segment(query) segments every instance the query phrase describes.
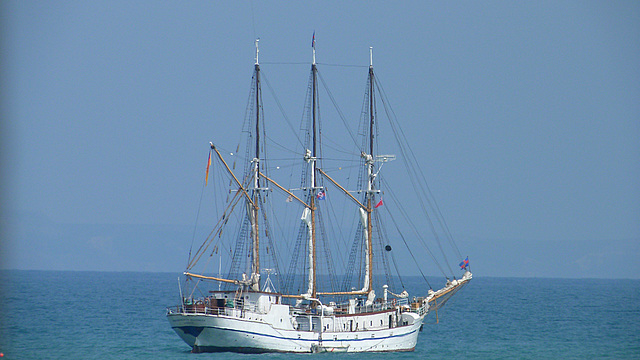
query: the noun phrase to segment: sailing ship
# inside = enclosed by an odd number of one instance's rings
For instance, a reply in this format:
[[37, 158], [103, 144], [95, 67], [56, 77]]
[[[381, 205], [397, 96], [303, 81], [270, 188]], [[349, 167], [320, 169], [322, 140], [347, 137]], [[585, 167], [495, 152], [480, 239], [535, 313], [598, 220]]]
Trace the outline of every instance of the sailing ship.
[[[220, 178], [229, 186], [214, 228], [195, 252], [190, 251], [188, 264], [179, 282], [180, 304], [167, 309], [167, 318], [172, 328], [196, 353], [225, 351], [245, 353], [280, 352], [302, 353], [315, 352], [381, 352], [414, 350], [426, 316], [437, 311], [472, 278], [467, 257], [460, 265], [463, 276], [445, 275], [446, 285], [435, 291], [423, 274], [429, 288], [420, 296], [410, 297], [399, 274], [391, 275], [391, 263], [398, 269], [387, 230], [383, 224], [381, 210], [389, 208], [395, 197], [386, 189], [391, 199], [382, 201], [384, 181], [381, 171], [384, 164], [395, 159], [395, 155], [378, 154], [376, 142], [378, 138], [376, 94], [380, 93], [374, 70], [371, 50], [366, 92], [359, 131], [362, 139], [359, 143], [352, 137], [357, 148], [358, 188], [349, 191], [334, 178], [323, 164], [328, 158], [322, 154], [321, 127], [318, 105], [318, 72], [314, 34], [312, 43], [313, 55], [302, 128], [304, 140], [298, 138], [300, 149], [297, 157], [301, 170], [300, 187], [283, 186], [271, 176], [274, 160], [267, 155], [262, 96], [262, 78], [257, 41], [249, 104], [243, 131], [247, 139], [242, 177], [236, 174], [236, 163], [227, 163], [219, 147], [211, 143], [203, 189], [207, 186], [212, 157]], [[425, 241], [426, 228], [441, 224], [448, 239], [453, 240], [436, 205], [436, 214], [416, 217], [423, 223], [412, 225], [413, 237]], [[424, 180], [414, 155], [400, 144], [400, 150], [417, 182]], [[344, 235], [344, 226], [327, 226], [329, 218], [344, 220], [352, 219], [351, 237]], [[344, 215], [337, 215], [329, 210], [329, 192], [333, 199], [342, 198]], [[406, 244], [416, 265], [420, 265], [412, 254], [421, 247], [408, 241], [398, 228], [397, 242]], [[269, 218], [284, 212], [294, 213], [293, 220], [273, 223]], [[275, 249], [290, 255], [289, 270], [282, 276], [283, 264]], [[229, 266], [226, 276], [222, 275], [223, 253]], [[288, 210], [269, 210], [269, 206], [284, 205]], [[337, 246], [331, 244], [331, 238], [341, 240]], [[350, 253], [347, 240], [353, 238]], [[382, 297], [376, 297], [376, 291], [382, 291]], [[219, 260], [216, 274], [215, 259]], [[394, 137], [403, 136], [400, 130]], [[427, 202], [433, 209], [432, 199]], [[395, 219], [391, 212], [387, 218]]]

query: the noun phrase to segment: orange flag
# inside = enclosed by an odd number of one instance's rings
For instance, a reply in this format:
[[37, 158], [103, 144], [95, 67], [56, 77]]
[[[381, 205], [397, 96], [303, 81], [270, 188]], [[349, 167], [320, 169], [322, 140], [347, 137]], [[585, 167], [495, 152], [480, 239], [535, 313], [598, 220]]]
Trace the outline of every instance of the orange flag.
[[206, 171], [205, 186], [207, 185], [208, 181], [209, 170], [211, 163], [211, 152], [210, 150], [208, 158]]

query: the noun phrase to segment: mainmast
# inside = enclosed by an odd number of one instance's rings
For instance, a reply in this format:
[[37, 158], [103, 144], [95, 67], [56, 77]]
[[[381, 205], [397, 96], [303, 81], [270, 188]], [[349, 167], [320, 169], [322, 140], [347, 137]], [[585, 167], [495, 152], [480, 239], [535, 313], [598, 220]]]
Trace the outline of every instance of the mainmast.
[[312, 45], [313, 57], [311, 70], [312, 72], [312, 114], [311, 139], [312, 143], [311, 150], [307, 149], [304, 158], [311, 165], [310, 177], [309, 200], [309, 207], [304, 209], [301, 219], [307, 225], [308, 233], [308, 285], [307, 292], [302, 296], [309, 298], [317, 298], [316, 273], [316, 233], [315, 229], [316, 193], [318, 189], [316, 182], [317, 140], [317, 106], [316, 102], [317, 94], [317, 73], [315, 51], [315, 32], [312, 39]]
[[315, 38], [315, 31], [312, 40], [312, 52], [313, 56], [312, 63], [312, 145], [311, 178], [311, 194], [310, 199], [311, 211], [311, 247], [310, 251], [312, 254], [312, 262], [310, 270], [310, 280], [312, 287], [310, 294], [312, 298], [317, 298], [316, 264], [317, 256], [315, 216], [315, 200], [317, 188], [316, 179], [317, 143], [317, 106], [316, 102], [317, 96], [317, 72], [316, 61]]
[[361, 221], [364, 228], [366, 240], [365, 280], [363, 291], [370, 293], [372, 289], [373, 271], [372, 236], [372, 202], [374, 195], [377, 191], [373, 189], [375, 176], [374, 171], [374, 81], [374, 77], [372, 59], [372, 47], [370, 47], [369, 87], [369, 150], [369, 154], [362, 153], [367, 169], [367, 181], [366, 204], [366, 210], [360, 208]]

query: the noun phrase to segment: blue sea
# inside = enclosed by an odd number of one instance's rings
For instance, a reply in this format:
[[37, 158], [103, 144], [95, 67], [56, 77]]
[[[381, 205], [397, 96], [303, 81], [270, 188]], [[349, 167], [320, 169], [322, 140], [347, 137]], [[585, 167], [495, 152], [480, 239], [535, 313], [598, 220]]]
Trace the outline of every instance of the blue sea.
[[[314, 357], [357, 360], [366, 359], [537, 359], [640, 359], [640, 280], [548, 279], [516, 278], [485, 278], [478, 276], [439, 312], [439, 324], [432, 313], [427, 319], [414, 352], [378, 354], [277, 354], [249, 355], [225, 353], [209, 354], [191, 354], [190, 349], [170, 328], [165, 317], [165, 308], [178, 302], [177, 274], [166, 273], [76, 272], [41, 271], [0, 271], [1, 320], [0, 349], [4, 359], [251, 359], [307, 359]], [[425, 292], [421, 278], [403, 278], [410, 293]]]

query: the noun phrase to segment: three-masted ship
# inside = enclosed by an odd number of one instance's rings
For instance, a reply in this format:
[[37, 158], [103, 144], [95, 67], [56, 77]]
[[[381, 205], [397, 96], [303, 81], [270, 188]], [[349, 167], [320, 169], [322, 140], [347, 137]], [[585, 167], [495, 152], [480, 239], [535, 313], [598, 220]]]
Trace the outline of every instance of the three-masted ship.
[[[254, 72], [245, 129], [248, 142], [243, 176], [236, 175], [235, 166], [226, 162], [219, 148], [211, 142], [206, 177], [213, 158], [230, 187], [222, 212], [214, 228], [201, 246], [190, 257], [180, 288], [180, 304], [167, 309], [167, 317], [173, 330], [196, 352], [226, 351], [248, 353], [273, 352], [368, 352], [413, 351], [426, 315], [441, 307], [456, 292], [472, 279], [467, 260], [460, 265], [464, 273], [459, 279], [448, 277], [445, 287], [438, 290], [430, 289], [422, 296], [411, 297], [403, 287], [392, 287], [394, 277], [388, 275], [378, 282], [374, 282], [375, 261], [380, 258], [384, 269], [389, 270], [389, 261], [384, 259], [391, 251], [391, 246], [385, 243], [377, 213], [382, 204], [379, 176], [382, 164], [396, 157], [376, 154], [375, 97], [376, 84], [372, 58], [370, 62], [361, 131], [364, 136], [359, 146], [360, 188], [350, 192], [323, 169], [318, 108], [318, 76], [314, 35], [313, 52], [307, 99], [310, 106], [305, 108], [304, 147], [299, 155], [302, 172], [300, 187], [295, 189], [282, 185], [270, 176], [265, 146], [259, 53], [257, 40]], [[328, 215], [322, 212], [329, 187], [335, 196], [343, 196], [355, 220], [354, 241], [344, 267], [341, 284], [332, 266], [337, 261], [326, 255], [322, 260], [330, 270], [319, 275], [319, 249], [329, 247], [324, 239], [334, 233], [324, 225]], [[297, 208], [295, 241], [275, 238], [275, 226], [267, 220], [274, 212], [268, 210], [271, 193], [279, 193], [289, 206]], [[229, 272], [225, 275], [212, 269], [194, 270], [203, 259], [216, 259], [214, 255], [226, 251], [229, 259]], [[279, 276], [280, 261], [274, 254], [279, 242], [289, 250], [292, 259], [286, 276]], [[261, 258], [272, 258], [272, 269], [261, 268]], [[238, 223], [237, 230], [224, 232], [234, 219]], [[278, 276], [281, 292], [274, 283], [270, 276]], [[343, 247], [339, 252], [348, 253]], [[382, 293], [376, 298], [376, 290]]]

